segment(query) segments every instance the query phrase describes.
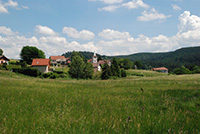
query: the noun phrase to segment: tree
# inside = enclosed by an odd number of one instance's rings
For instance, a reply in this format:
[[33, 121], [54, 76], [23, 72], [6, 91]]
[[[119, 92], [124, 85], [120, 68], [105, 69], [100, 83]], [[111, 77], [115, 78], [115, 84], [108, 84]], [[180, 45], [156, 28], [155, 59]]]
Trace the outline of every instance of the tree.
[[73, 57], [78, 55], [79, 56], [80, 56], [86, 64], [87, 60], [81, 53], [74, 51], [73, 51], [71, 55], [71, 59], [73, 62]]
[[137, 66], [137, 69], [142, 69], [143, 65], [141, 61], [138, 60], [134, 62], [134, 65]]
[[83, 78], [83, 74], [85, 66], [84, 63], [83, 59], [77, 54], [73, 56], [71, 64], [69, 71], [69, 75], [73, 78], [74, 78], [78, 79]]
[[174, 73], [178, 75], [183, 74], [190, 74], [191, 73], [189, 69], [183, 66], [180, 68], [176, 68], [174, 71]]
[[93, 63], [86, 63], [83, 74], [83, 78], [86, 79], [91, 79], [93, 75], [94, 71], [92, 64]]
[[116, 59], [117, 58], [113, 58], [112, 62], [110, 63], [112, 63], [111, 66], [111, 70], [112, 74], [110, 75], [120, 77], [121, 76], [120, 71], [119, 65]]
[[21, 59], [23, 59], [27, 64], [31, 64], [33, 59], [38, 58], [45, 58], [45, 53], [41, 50], [35, 47], [31, 46], [24, 46], [21, 51], [20, 55]]
[[131, 69], [133, 67], [133, 63], [128, 59], [120, 59], [119, 62], [120, 68], [124, 68], [126, 70]]
[[111, 75], [111, 71], [109, 66], [106, 61], [102, 69], [101, 79], [104, 80], [109, 79], [110, 75]]
[[0, 47], [0, 56], [3, 55], [3, 51]]
[[127, 76], [126, 72], [122, 67], [121, 72], [121, 77], [126, 77]]

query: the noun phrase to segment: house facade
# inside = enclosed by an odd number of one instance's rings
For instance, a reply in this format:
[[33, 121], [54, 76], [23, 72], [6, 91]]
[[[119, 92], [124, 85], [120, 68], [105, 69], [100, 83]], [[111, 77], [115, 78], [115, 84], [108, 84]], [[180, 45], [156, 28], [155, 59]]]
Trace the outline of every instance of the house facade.
[[100, 71], [102, 70], [102, 66], [106, 63], [110, 66], [111, 66], [111, 60], [100, 60], [98, 61], [96, 54], [95, 52], [92, 58], [93, 59], [88, 60], [88, 62], [92, 63], [93, 67], [95, 72]]
[[10, 61], [6, 56], [2, 55], [1, 57], [0, 55], [0, 65], [4, 64], [5, 63], [9, 64], [9, 60]]
[[156, 71], [164, 73], [168, 73], [168, 69], [164, 67], [160, 67], [158, 68], [154, 68], [150, 70], [155, 71]]
[[50, 67], [51, 63], [50, 64], [50, 59], [33, 59], [31, 66], [32, 64], [32, 68], [36, 68], [37, 69], [42, 73], [48, 73], [50, 71]]
[[70, 63], [70, 62], [69, 58], [65, 58], [64, 56], [50, 56], [50, 58], [49, 58], [52, 66], [66, 65]]

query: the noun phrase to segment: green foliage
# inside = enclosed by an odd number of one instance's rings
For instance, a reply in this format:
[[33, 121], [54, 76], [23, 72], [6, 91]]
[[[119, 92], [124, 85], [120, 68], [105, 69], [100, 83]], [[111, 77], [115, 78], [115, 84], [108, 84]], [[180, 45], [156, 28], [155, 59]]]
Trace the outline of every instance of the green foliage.
[[122, 67], [121, 72], [121, 77], [126, 77], [127, 76], [126, 72]]
[[111, 70], [108, 64], [107, 63], [106, 61], [102, 69], [101, 79], [104, 80], [109, 79], [111, 75]]
[[35, 47], [31, 46], [24, 46], [21, 51], [20, 56], [27, 64], [31, 64], [33, 59], [38, 58], [45, 58], [45, 53], [41, 50]]
[[192, 70], [192, 71], [195, 75], [195, 73], [200, 73], [200, 67], [198, 66], [194, 66]]
[[78, 55], [74, 55], [72, 59], [71, 65], [69, 70], [69, 74], [72, 78], [81, 79], [83, 75], [83, 72], [85, 67], [84, 66], [84, 62], [82, 58]]
[[18, 73], [19, 73], [30, 76], [36, 77], [40, 76], [41, 73], [40, 72], [38, 69], [28, 68], [24, 68], [26, 69], [13, 69], [13, 72]]
[[111, 74], [112, 76], [121, 77], [119, 65], [116, 59], [117, 58], [113, 58], [113, 60], [111, 62]]
[[0, 56], [3, 55], [3, 51], [0, 47]]
[[180, 68], [178, 68], [174, 69], [174, 73], [178, 75], [185, 74], [191, 74], [190, 70], [183, 66]]
[[83, 71], [83, 78], [86, 79], [91, 79], [93, 75], [94, 71], [92, 64], [93, 63], [87, 63], [86, 62], [85, 67]]
[[6, 65], [6, 69], [8, 70], [17, 69], [21, 69], [21, 65]]
[[137, 60], [134, 62], [134, 64], [137, 68], [138, 69], [142, 69], [143, 67], [143, 65], [141, 61]]
[[91, 63], [84, 62], [84, 59], [82, 57], [84, 56], [81, 56], [81, 54], [77, 52], [73, 52], [71, 58], [72, 56], [72, 61], [70, 65], [70, 68], [68, 72], [71, 77], [71, 78], [82, 79], [87, 79], [92, 78], [93, 72], [94, 72], [93, 67]]
[[133, 63], [128, 59], [120, 59], [118, 60], [120, 68], [124, 68], [126, 70], [131, 69], [133, 67]]

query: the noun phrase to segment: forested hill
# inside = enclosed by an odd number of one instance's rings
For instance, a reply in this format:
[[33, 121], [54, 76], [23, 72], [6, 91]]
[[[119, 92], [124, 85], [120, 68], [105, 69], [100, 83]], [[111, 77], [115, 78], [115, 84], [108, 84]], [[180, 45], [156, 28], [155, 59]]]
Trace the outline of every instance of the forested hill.
[[[182, 48], [172, 52], [158, 53], [140, 53], [128, 55], [120, 56], [101, 56], [103, 60], [104, 59], [111, 59], [115, 57], [118, 58], [124, 58], [129, 59], [132, 61], [140, 60], [144, 65], [144, 66], [153, 67], [159, 67], [164, 66], [170, 68], [168, 69], [173, 69], [177, 67], [179, 67], [183, 65], [189, 68], [193, 66], [194, 65], [200, 66], [200, 47], [189, 47], [187, 48]], [[82, 55], [87, 59], [91, 59], [94, 53], [90, 52], [81, 52]], [[71, 52], [68, 52], [69, 53], [62, 54], [65, 56], [70, 58]], [[101, 55], [97, 54], [98, 57]]]
[[196, 65], [200, 66], [200, 47], [190, 47], [186, 48], [182, 48], [172, 52], [160, 53], [141, 53], [124, 56], [115, 56], [118, 58], [127, 58], [131, 60], [132, 61], [139, 60], [144, 64], [148, 66], [156, 67], [165, 66], [172, 69], [173, 68], [179, 67], [183, 65], [189, 67], [189, 68], [194, 65]]

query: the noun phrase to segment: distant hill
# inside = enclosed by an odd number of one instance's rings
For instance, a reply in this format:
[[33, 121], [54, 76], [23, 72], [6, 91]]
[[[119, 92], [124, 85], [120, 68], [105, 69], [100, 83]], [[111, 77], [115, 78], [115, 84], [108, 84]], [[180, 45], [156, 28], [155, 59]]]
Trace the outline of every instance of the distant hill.
[[[189, 68], [190, 68], [195, 65], [200, 66], [200, 47], [189, 47], [187, 48], [182, 48], [175, 51], [170, 52], [158, 53], [140, 53], [128, 55], [118, 56], [105, 56], [101, 55], [101, 57], [104, 59], [111, 59], [115, 57], [118, 58], [124, 58], [129, 59], [134, 62], [134, 61], [139, 60], [146, 66], [143, 67], [159, 67], [164, 66], [170, 69], [173, 69], [179, 67], [183, 65]], [[92, 52], [79, 52], [87, 59], [91, 59], [94, 53]], [[66, 57], [70, 57], [71, 53], [72, 52], [68, 52], [64, 54], [62, 54]], [[98, 54], [97, 54], [98, 58], [100, 55]]]

